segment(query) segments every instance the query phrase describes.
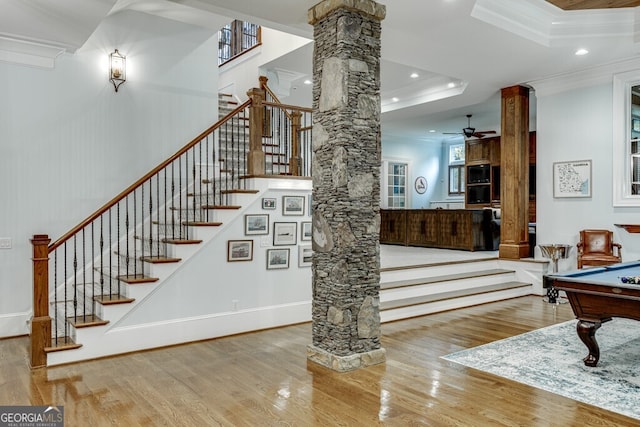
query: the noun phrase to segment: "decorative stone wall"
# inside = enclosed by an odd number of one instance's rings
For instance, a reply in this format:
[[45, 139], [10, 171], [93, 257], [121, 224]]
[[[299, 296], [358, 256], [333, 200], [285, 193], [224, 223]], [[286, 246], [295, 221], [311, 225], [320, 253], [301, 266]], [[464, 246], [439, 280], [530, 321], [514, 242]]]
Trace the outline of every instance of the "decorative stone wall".
[[385, 361], [385, 353], [380, 344], [379, 276], [380, 124], [380, 22], [384, 17], [386, 8], [370, 0], [324, 0], [309, 11], [309, 21], [315, 28], [313, 105], [314, 115], [313, 142], [314, 157], [313, 170], [313, 297], [312, 328], [313, 342], [308, 349], [309, 359], [338, 371], [345, 371]]

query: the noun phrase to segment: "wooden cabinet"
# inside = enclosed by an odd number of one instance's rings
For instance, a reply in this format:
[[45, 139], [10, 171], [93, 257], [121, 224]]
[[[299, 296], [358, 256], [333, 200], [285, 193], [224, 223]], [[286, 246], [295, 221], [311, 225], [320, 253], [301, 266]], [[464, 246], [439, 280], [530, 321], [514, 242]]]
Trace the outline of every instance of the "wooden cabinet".
[[[495, 194], [495, 185], [492, 185], [496, 180], [494, 176], [496, 170], [496, 166], [499, 173], [500, 157], [500, 138], [497, 137], [483, 139], [467, 140], [465, 144], [465, 166], [466, 180], [465, 199], [467, 208], [477, 208], [490, 206]], [[499, 175], [498, 175], [497, 180], [499, 182]]]
[[438, 212], [441, 210], [407, 210], [407, 245], [412, 246], [437, 246], [440, 239], [440, 231], [438, 227]]
[[406, 210], [381, 210], [380, 237], [380, 241], [389, 244], [399, 244], [406, 245], [407, 229], [407, 219]]
[[[468, 140], [465, 144], [465, 170], [466, 176], [465, 207], [469, 209], [487, 207], [498, 204], [500, 200], [501, 166], [500, 136], [491, 138]], [[529, 222], [536, 222], [536, 131], [529, 132], [529, 211], [528, 218]]]
[[[422, 209], [418, 210], [381, 210], [381, 224], [380, 243], [387, 244], [403, 244], [411, 246], [418, 246], [475, 251], [487, 248], [485, 239], [489, 224], [490, 215], [482, 209], [471, 210], [463, 209]], [[404, 229], [407, 233], [404, 237], [398, 234], [400, 229], [396, 224], [405, 224]], [[404, 213], [404, 220], [398, 218]], [[390, 228], [394, 228], [394, 233], [389, 232]]]

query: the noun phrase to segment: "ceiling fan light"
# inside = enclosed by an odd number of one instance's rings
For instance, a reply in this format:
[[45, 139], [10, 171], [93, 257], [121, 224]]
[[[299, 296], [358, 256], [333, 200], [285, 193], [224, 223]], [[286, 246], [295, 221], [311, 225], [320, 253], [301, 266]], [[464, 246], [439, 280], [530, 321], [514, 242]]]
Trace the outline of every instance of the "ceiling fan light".
[[463, 128], [463, 132], [466, 137], [472, 137], [475, 132], [475, 128], [471, 127], [465, 127], [467, 128]]

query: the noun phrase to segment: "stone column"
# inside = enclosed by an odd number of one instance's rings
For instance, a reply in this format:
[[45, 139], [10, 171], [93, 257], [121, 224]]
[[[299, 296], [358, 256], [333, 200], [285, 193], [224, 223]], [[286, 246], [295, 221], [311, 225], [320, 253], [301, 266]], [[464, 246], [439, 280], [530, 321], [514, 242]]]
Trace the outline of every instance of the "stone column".
[[380, 49], [381, 21], [385, 15], [385, 7], [370, 0], [324, 0], [309, 10], [309, 23], [314, 25], [313, 150], [313, 273], [312, 342], [307, 351], [308, 359], [340, 372], [357, 369], [385, 361], [385, 352], [380, 343], [379, 291], [380, 263], [379, 259], [380, 139]]
[[501, 203], [502, 216], [501, 231], [501, 242], [499, 246], [499, 258], [518, 259], [529, 256], [528, 229], [529, 175], [529, 89], [522, 86], [512, 86], [501, 90], [502, 102], [501, 113], [502, 117], [501, 132]]

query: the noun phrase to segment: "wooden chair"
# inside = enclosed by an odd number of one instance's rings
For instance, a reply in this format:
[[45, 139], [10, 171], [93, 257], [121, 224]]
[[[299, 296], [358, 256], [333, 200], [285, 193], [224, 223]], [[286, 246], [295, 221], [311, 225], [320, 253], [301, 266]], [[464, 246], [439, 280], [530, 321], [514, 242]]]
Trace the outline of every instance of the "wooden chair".
[[580, 269], [584, 266], [598, 266], [614, 264], [621, 262], [621, 244], [613, 242], [613, 232], [608, 230], [590, 229], [580, 230], [580, 241], [577, 245], [578, 252], [577, 259], [578, 268]]

